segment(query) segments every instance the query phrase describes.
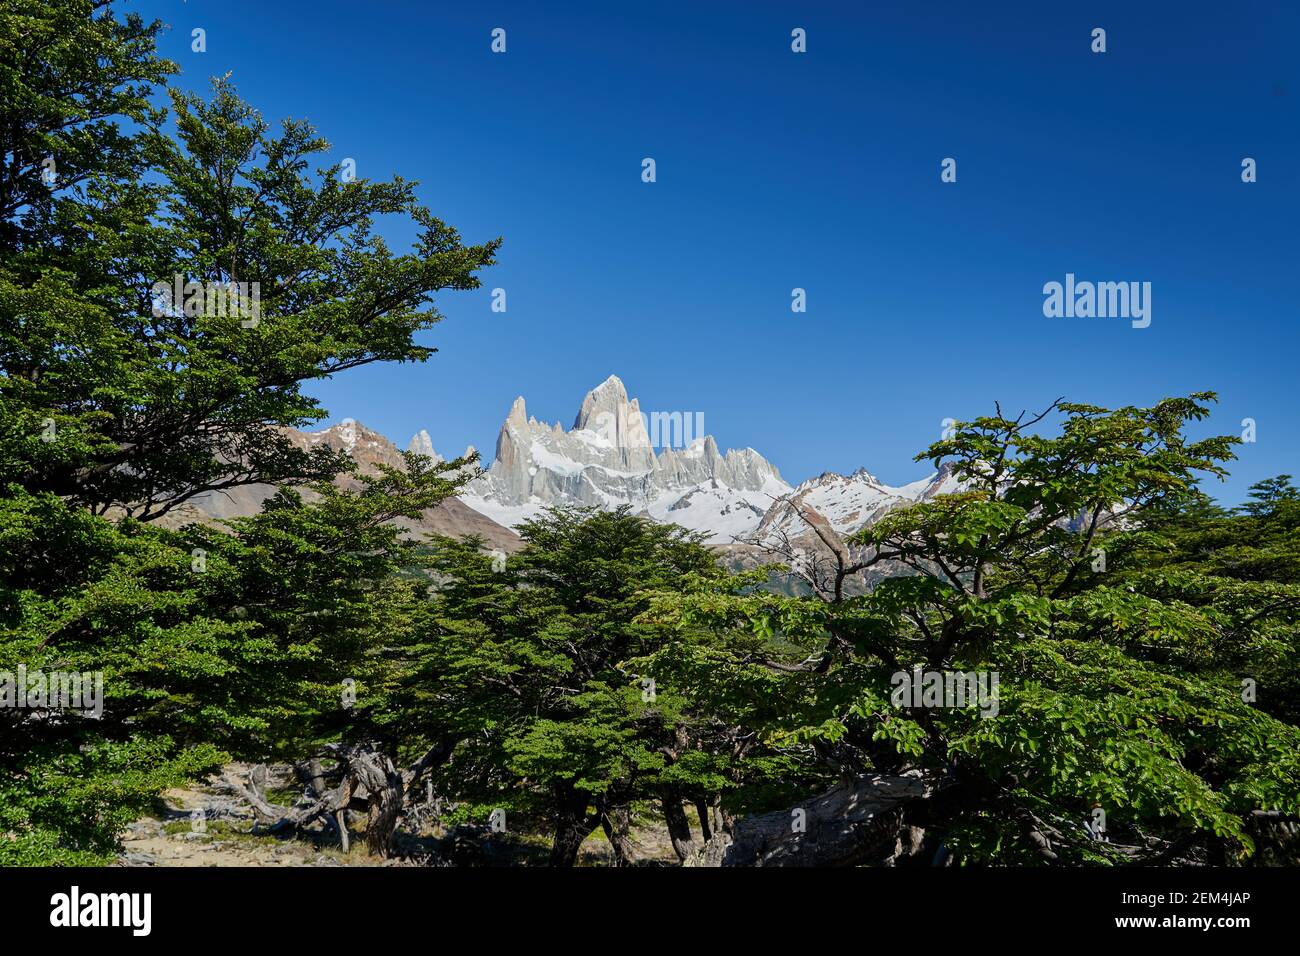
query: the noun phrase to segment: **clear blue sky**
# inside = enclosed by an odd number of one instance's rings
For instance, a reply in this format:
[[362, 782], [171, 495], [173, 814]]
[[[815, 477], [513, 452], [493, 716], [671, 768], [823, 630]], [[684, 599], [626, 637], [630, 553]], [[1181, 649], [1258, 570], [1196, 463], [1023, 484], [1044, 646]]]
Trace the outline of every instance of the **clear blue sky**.
[[[440, 298], [447, 319], [426, 336], [441, 351], [426, 363], [353, 370], [315, 389], [335, 420], [351, 416], [403, 443], [422, 427], [445, 454], [472, 442], [488, 455], [513, 397], [525, 394], [531, 414], [569, 426], [584, 392], [615, 372], [647, 410], [700, 411], [722, 447], [756, 447], [791, 480], [862, 466], [896, 484], [925, 473], [910, 457], [938, 436], [942, 419], [1045, 404], [1056, 396], [1107, 405], [1142, 403], [1207, 387], [1221, 392], [1215, 430], [1238, 434], [1243, 417], [1257, 420], [1258, 442], [1243, 447], [1230, 484], [1209, 489], [1235, 502], [1250, 482], [1284, 471], [1300, 474], [1300, 403], [1296, 402], [1300, 195], [1300, 12], [1294, 3], [896, 3], [679, 3], [246, 2], [242, 0], [139, 0], [126, 6], [172, 24], [161, 49], [183, 67], [176, 84], [194, 89], [230, 69], [242, 94], [271, 118], [308, 117], [362, 176], [419, 179], [421, 199], [473, 242], [504, 236], [499, 265], [483, 275], [484, 289]], [[1042, 286], [1070, 271], [1081, 279], [1152, 282], [1152, 326], [1135, 331], [1125, 319], [1045, 319]], [[490, 288], [507, 289], [508, 313], [490, 312]], [[942, 158], [958, 160], [958, 183], [940, 183]], [[808, 313], [790, 312], [791, 288], [807, 289]], [[790, 52], [792, 28], [807, 29], [808, 53]], [[1256, 158], [1259, 182], [1241, 183], [1241, 160]], [[190, 52], [191, 28], [207, 30], [207, 53]], [[490, 52], [492, 28], [507, 29], [507, 53]], [[1108, 52], [1092, 54], [1090, 31], [1106, 28]], [[641, 182], [641, 159], [656, 158], [658, 182]]]

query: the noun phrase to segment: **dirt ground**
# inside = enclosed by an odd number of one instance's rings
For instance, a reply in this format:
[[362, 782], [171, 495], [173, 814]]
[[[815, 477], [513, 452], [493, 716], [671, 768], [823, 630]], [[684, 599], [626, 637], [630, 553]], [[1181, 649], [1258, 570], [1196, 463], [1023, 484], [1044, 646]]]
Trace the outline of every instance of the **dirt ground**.
[[[200, 783], [189, 789], [171, 789], [162, 796], [155, 814], [136, 821], [127, 829], [117, 866], [204, 867], [396, 866], [429, 865], [431, 857], [425, 848], [444, 833], [437, 828], [421, 837], [399, 833], [398, 856], [387, 860], [369, 855], [355, 833], [350, 852], [343, 855], [336, 839], [323, 833], [284, 837], [255, 831], [253, 811], [232, 797]], [[665, 828], [649, 825], [632, 829], [637, 865], [673, 865], [677, 862]], [[506, 851], [519, 859], [503, 863], [498, 858], [481, 865], [535, 865], [544, 862], [549, 843], [543, 834], [523, 834], [511, 840]], [[612, 850], [603, 833], [598, 831], [584, 843], [578, 863], [584, 866], [609, 866], [612, 861]]]

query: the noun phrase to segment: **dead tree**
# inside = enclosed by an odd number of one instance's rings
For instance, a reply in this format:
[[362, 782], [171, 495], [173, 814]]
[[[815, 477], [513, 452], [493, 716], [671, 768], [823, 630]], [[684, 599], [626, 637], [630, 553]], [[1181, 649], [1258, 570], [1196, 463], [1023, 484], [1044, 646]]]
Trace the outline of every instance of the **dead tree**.
[[328, 745], [321, 753], [338, 761], [339, 784], [328, 789], [319, 759], [314, 759], [306, 771], [310, 776], [302, 795], [291, 808], [269, 802], [266, 793], [268, 771], [264, 765], [256, 766], [243, 777], [227, 772], [218, 780], [218, 787], [243, 798], [253, 809], [258, 826], [272, 833], [299, 830], [319, 819], [332, 820], [339, 834], [341, 848], [346, 852], [351, 848], [346, 817], [348, 809], [361, 810], [367, 814], [365, 835], [368, 852], [385, 857], [392, 853], [394, 836], [406, 810], [407, 794], [418, 793], [418, 783], [424, 775], [448, 759], [457, 741], [446, 738], [434, 746], [411, 768], [399, 770], [390, 757], [372, 743]]

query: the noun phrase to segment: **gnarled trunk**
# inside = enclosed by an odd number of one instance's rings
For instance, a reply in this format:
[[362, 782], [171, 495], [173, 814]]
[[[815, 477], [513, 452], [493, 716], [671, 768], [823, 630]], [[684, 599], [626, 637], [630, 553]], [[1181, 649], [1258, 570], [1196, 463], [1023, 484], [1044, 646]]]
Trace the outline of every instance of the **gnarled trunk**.
[[625, 805], [610, 808], [601, 814], [601, 824], [613, 850], [615, 867], [631, 866], [634, 846], [630, 836], [630, 809]]
[[581, 845], [599, 824], [599, 814], [587, 814], [588, 794], [570, 786], [563, 786], [556, 789], [556, 811], [554, 821], [555, 826], [550, 865], [557, 867], [571, 867], [575, 865]]
[[346, 816], [353, 799], [362, 800], [367, 814], [366, 841], [369, 852], [384, 856], [391, 854], [396, 829], [402, 818], [408, 788], [449, 759], [459, 740], [453, 736], [441, 740], [409, 770], [399, 771], [391, 759], [374, 743], [328, 745], [324, 751], [339, 760], [340, 783], [333, 789], [326, 789], [325, 774], [320, 759], [315, 757], [297, 767], [304, 786], [304, 795], [289, 809], [270, 803], [266, 796], [266, 766], [254, 767], [244, 780], [230, 773], [224, 773], [219, 785], [243, 798], [253, 807], [259, 824], [274, 832], [302, 827], [319, 817], [331, 822], [338, 833], [343, 851], [347, 852], [350, 844]]
[[661, 793], [661, 804], [671, 842], [679, 860], [685, 862], [693, 857], [698, 848], [694, 840], [684, 808], [681, 794], [673, 790], [666, 790]]
[[368, 808], [366, 836], [367, 849], [373, 854], [387, 857], [391, 853], [394, 834], [403, 809], [405, 792], [403, 778], [388, 756], [376, 750], [358, 750], [349, 755], [347, 771], [349, 777], [365, 788]]

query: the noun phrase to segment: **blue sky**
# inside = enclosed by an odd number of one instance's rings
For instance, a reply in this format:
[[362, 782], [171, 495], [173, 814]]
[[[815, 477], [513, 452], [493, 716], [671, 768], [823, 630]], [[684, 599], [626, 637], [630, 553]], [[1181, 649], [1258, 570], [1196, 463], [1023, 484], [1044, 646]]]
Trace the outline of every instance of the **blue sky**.
[[[419, 179], [419, 197], [472, 242], [504, 236], [499, 265], [483, 274], [484, 289], [439, 298], [446, 320], [425, 337], [441, 351], [426, 363], [353, 370], [314, 389], [336, 420], [351, 416], [403, 443], [422, 427], [445, 454], [475, 443], [488, 456], [513, 397], [523, 393], [534, 416], [570, 425], [584, 392], [615, 372], [648, 410], [700, 412], [722, 447], [756, 447], [791, 481], [861, 466], [896, 484], [925, 473], [910, 457], [938, 437], [943, 419], [1045, 405], [1057, 396], [1104, 405], [1140, 404], [1209, 387], [1222, 395], [1211, 429], [1236, 434], [1247, 416], [1257, 422], [1257, 442], [1243, 446], [1230, 483], [1208, 489], [1234, 502], [1251, 482], [1284, 471], [1300, 474], [1300, 403], [1296, 403], [1300, 102], [1300, 14], [1294, 4], [1097, 3], [907, 3], [885, 11], [859, 3], [601, 3], [283, 2], [140, 0], [125, 6], [172, 24], [161, 49], [183, 67], [175, 84], [195, 89], [229, 69], [242, 94], [270, 118], [307, 117], [363, 177]], [[1126, 319], [1044, 318], [1042, 286], [1071, 272], [1092, 281], [1150, 281], [1152, 325], [1134, 330]], [[207, 53], [190, 52], [191, 28], [207, 30]], [[1107, 53], [1090, 52], [1092, 28], [1107, 29]], [[940, 182], [942, 158], [957, 159], [957, 183]], [[790, 312], [792, 288], [807, 289], [807, 313]], [[1258, 183], [1241, 182], [1242, 158], [1257, 159]], [[490, 311], [491, 288], [506, 289], [508, 312]], [[807, 30], [807, 54], [790, 51], [792, 28]], [[642, 158], [656, 159], [657, 183], [641, 182]], [[494, 27], [506, 29], [507, 53], [490, 52]]]

